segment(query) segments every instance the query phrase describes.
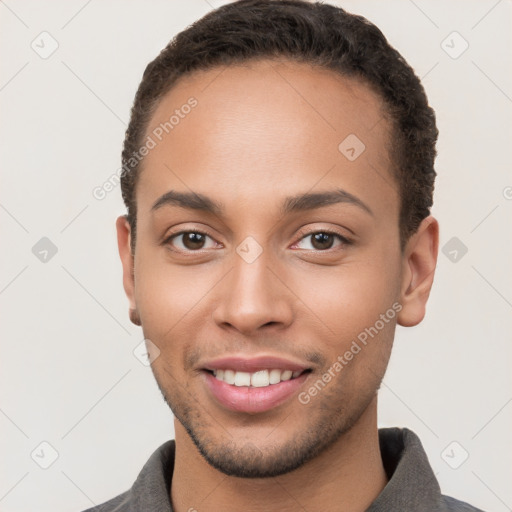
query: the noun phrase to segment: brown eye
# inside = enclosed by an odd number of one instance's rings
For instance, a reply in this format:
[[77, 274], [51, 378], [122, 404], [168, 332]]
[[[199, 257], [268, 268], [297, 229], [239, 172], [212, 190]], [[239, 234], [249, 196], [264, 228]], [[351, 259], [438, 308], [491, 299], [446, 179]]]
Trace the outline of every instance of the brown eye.
[[201, 233], [190, 232], [192, 233], [187, 233], [183, 234], [183, 245], [187, 248], [192, 250], [196, 249], [200, 249], [204, 246], [205, 238]]
[[[351, 244], [351, 241], [338, 233], [327, 231], [315, 231], [317, 232], [312, 232], [304, 236], [296, 245], [301, 249], [322, 251], [326, 251], [332, 248], [347, 246]], [[305, 243], [309, 240], [309, 244]], [[338, 244], [334, 244], [337, 240]]]
[[169, 244], [178, 250], [184, 252], [192, 252], [204, 249], [215, 247], [215, 241], [205, 233], [194, 231], [182, 231], [184, 232], [177, 233], [168, 238], [164, 243]]
[[334, 242], [334, 235], [328, 233], [320, 232], [312, 235], [312, 245], [315, 249], [322, 250], [331, 248]]

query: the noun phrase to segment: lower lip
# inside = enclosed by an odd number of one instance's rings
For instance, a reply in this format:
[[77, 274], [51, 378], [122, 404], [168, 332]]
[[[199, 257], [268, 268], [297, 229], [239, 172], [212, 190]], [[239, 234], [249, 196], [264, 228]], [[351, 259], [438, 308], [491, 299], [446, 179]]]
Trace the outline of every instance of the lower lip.
[[231, 385], [214, 377], [211, 373], [205, 372], [206, 381], [207, 385], [211, 392], [220, 404], [233, 411], [249, 413], [260, 413], [273, 409], [284, 402], [296, 393], [308, 377], [308, 373], [304, 373], [298, 377], [293, 379], [264, 387], [252, 387]]

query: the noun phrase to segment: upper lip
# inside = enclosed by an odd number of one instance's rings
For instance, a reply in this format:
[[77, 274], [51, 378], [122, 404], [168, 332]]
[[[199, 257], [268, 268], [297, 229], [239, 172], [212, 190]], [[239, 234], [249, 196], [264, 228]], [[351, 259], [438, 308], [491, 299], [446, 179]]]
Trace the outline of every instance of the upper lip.
[[256, 357], [238, 356], [227, 356], [211, 360], [202, 365], [203, 369], [211, 371], [221, 369], [228, 369], [238, 371], [254, 372], [269, 369], [275, 369], [297, 371], [303, 371], [311, 368], [307, 365], [281, 357], [266, 355]]

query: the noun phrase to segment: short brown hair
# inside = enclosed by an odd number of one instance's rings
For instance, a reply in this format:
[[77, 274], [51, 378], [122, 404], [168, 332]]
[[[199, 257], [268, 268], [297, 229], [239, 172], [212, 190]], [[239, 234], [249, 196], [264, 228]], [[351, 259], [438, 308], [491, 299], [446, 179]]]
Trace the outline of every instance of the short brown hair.
[[122, 154], [123, 169], [121, 176], [122, 194], [132, 232], [132, 250], [135, 246], [136, 214], [135, 191], [141, 164], [129, 165], [133, 156], [142, 145], [150, 119], [160, 101], [181, 76], [200, 70], [256, 59], [282, 57], [319, 66], [363, 81], [379, 94], [392, 121], [392, 141], [389, 150], [400, 199], [399, 233], [402, 248], [424, 218], [428, 216], [433, 202], [437, 130], [434, 110], [430, 107], [421, 81], [401, 55], [391, 46], [378, 28], [363, 17], [349, 13], [341, 8], [326, 4], [301, 0], [239, 0], [212, 11], [178, 34], [146, 68], [134, 100]]

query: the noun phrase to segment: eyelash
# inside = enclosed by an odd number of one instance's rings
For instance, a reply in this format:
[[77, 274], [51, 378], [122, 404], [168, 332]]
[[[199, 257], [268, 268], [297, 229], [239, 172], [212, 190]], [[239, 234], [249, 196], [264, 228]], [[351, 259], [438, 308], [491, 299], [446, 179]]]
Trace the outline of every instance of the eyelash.
[[[297, 243], [301, 241], [310, 236], [321, 233], [324, 234], [331, 235], [337, 238], [341, 242], [341, 246], [347, 246], [352, 244], [352, 240], [349, 239], [345, 236], [338, 232], [334, 230], [328, 229], [321, 229], [319, 230], [315, 230], [311, 231], [301, 232], [299, 234], [300, 237]], [[337, 249], [335, 248], [331, 248], [324, 250], [319, 250], [312, 249], [313, 251], [318, 252], [328, 252]], [[308, 249], [301, 249], [304, 250], [310, 250]]]
[[[300, 233], [300, 239], [293, 245], [295, 245], [309, 236], [312, 236], [319, 233], [331, 235], [337, 237], [341, 244], [341, 246], [346, 246], [351, 245], [353, 241], [336, 231], [328, 229], [320, 229], [322, 230], [317, 230]], [[215, 239], [208, 232], [197, 229], [192, 230], [183, 230], [172, 234], [163, 241], [164, 246], [170, 244], [173, 239], [181, 235], [193, 233], [209, 237], [213, 240]], [[172, 249], [178, 252], [194, 254], [195, 253], [202, 253], [204, 249], [182, 251], [182, 249]], [[330, 248], [325, 250], [305, 249], [301, 250], [312, 251], [323, 253], [329, 252], [337, 248]]]

